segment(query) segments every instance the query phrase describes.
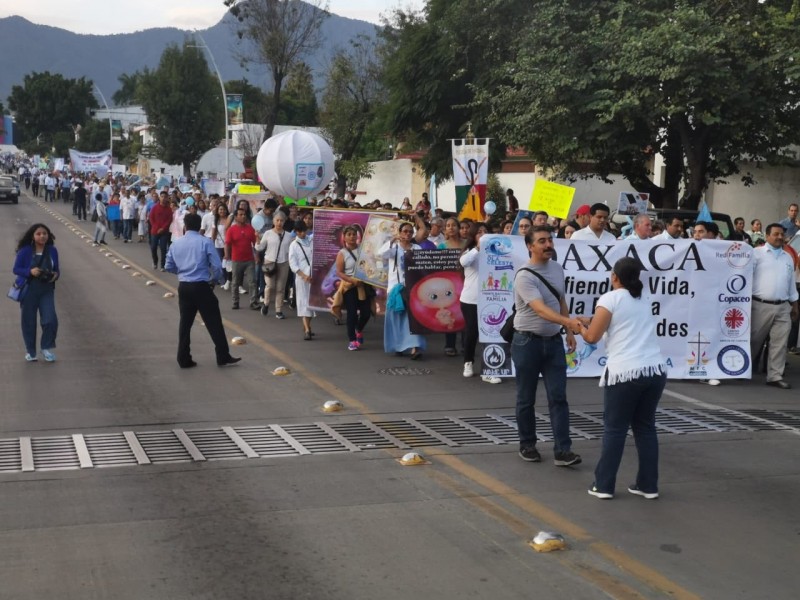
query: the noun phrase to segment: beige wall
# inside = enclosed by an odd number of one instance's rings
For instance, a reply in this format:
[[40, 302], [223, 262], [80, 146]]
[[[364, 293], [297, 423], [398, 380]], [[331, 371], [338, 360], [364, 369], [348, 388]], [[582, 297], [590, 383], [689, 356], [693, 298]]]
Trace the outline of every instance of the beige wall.
[[[713, 211], [728, 213], [733, 219], [740, 216], [745, 219], [747, 230], [752, 219], [759, 218], [764, 226], [786, 217], [787, 209], [790, 203], [797, 203], [800, 197], [800, 168], [778, 167], [767, 167], [756, 169], [750, 168], [758, 183], [746, 188], [739, 179], [732, 179], [726, 184], [711, 184], [706, 195], [707, 201]], [[742, 172], [748, 171], [748, 165], [743, 165]]]

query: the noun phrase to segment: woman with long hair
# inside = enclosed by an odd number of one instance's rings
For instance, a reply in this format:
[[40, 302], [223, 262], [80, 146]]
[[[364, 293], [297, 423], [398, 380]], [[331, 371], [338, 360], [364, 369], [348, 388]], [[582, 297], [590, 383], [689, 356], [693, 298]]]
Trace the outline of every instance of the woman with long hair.
[[618, 470], [624, 449], [628, 428], [632, 429], [639, 460], [636, 482], [627, 488], [630, 493], [649, 499], [658, 498], [658, 443], [656, 431], [655, 414], [667, 379], [667, 364], [657, 343], [655, 319], [652, 315], [650, 302], [642, 297], [643, 284], [640, 278], [642, 267], [638, 260], [626, 256], [616, 262], [610, 276], [612, 290], [599, 298], [593, 318], [579, 318], [583, 325], [581, 335], [587, 343], [597, 343], [605, 334], [607, 360], [599, 385], [604, 388], [604, 429], [601, 456], [595, 470], [595, 481], [587, 493], [602, 499], [613, 499]]
[[363, 330], [371, 316], [371, 299], [368, 286], [354, 277], [357, 266], [358, 243], [361, 230], [357, 225], [348, 225], [343, 230], [344, 247], [339, 250], [336, 257], [336, 273], [343, 290], [343, 304], [347, 312], [346, 327], [349, 341], [348, 350], [353, 351], [359, 350], [364, 343]]
[[213, 225], [211, 232], [211, 238], [223, 264], [223, 269], [225, 273], [226, 281], [223, 287], [227, 292], [230, 288], [232, 277], [232, 273], [227, 263], [224, 259], [225, 241], [226, 233], [228, 225], [228, 208], [226, 204], [220, 203], [216, 208]]
[[54, 245], [55, 239], [48, 227], [40, 222], [29, 227], [17, 244], [15, 261], [13, 271], [16, 276], [16, 285], [21, 286], [27, 284], [27, 291], [20, 301], [21, 315], [21, 329], [26, 351], [25, 359], [29, 362], [37, 362], [37, 351], [36, 338], [38, 317], [42, 330], [40, 346], [45, 360], [51, 362], [56, 360], [53, 350], [56, 346], [56, 339], [58, 328], [54, 294], [55, 282], [60, 276], [58, 252]]

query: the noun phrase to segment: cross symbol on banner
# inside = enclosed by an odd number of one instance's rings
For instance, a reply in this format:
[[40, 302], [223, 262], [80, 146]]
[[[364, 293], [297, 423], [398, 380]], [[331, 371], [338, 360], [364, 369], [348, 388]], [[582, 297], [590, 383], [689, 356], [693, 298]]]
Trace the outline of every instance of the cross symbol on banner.
[[700, 332], [698, 332], [696, 341], [689, 341], [689, 347], [696, 346], [695, 359], [695, 365], [700, 365], [701, 358], [702, 354], [702, 346], [711, 344], [707, 341], [702, 341], [702, 338]]

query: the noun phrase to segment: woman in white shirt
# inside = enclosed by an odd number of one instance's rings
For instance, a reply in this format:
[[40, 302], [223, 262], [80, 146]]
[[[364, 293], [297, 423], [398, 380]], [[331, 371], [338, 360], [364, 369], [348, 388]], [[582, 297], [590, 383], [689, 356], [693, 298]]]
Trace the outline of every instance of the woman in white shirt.
[[286, 219], [285, 213], [277, 212], [273, 218], [273, 228], [265, 232], [256, 248], [258, 252], [265, 251], [263, 271], [266, 285], [263, 305], [260, 313], [266, 317], [268, 313], [270, 301], [274, 298], [277, 319], [285, 319], [282, 309], [285, 288], [289, 271], [289, 260], [288, 256], [291, 239], [284, 230]]
[[295, 275], [296, 308], [298, 317], [301, 317], [304, 331], [304, 340], [310, 341], [314, 335], [311, 329], [311, 319], [315, 315], [309, 306], [311, 279], [312, 253], [312, 244], [307, 234], [308, 227], [305, 222], [298, 220], [294, 227], [295, 238], [289, 246], [289, 267]]
[[617, 473], [622, 457], [628, 429], [632, 428], [639, 459], [639, 466], [635, 483], [627, 488], [630, 493], [649, 499], [658, 498], [658, 444], [655, 422], [655, 412], [666, 382], [667, 363], [660, 351], [649, 301], [642, 299], [641, 264], [636, 260], [626, 256], [615, 263], [611, 276], [612, 290], [600, 297], [592, 320], [581, 318], [583, 325], [582, 337], [588, 343], [597, 343], [605, 334], [607, 362], [599, 384], [604, 388], [604, 431], [601, 457], [595, 470], [595, 482], [587, 493], [602, 499], [613, 498]]

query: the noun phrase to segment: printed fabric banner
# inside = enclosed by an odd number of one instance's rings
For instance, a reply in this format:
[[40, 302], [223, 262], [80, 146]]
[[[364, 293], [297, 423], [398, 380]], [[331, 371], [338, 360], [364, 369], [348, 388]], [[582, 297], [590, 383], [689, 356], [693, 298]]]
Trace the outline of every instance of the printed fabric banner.
[[[669, 374], [670, 379], [704, 379], [747, 378], [751, 377], [750, 331], [752, 275], [752, 248], [740, 242], [713, 240], [625, 240], [600, 244], [559, 239], [554, 241], [558, 260], [565, 270], [566, 301], [572, 316], [592, 316], [600, 296], [611, 289], [609, 275], [615, 261], [627, 255], [642, 262], [643, 300], [649, 304], [656, 325], [656, 340], [670, 365]], [[524, 243], [518, 236], [491, 235], [483, 237], [479, 269], [482, 285], [478, 306], [480, 341], [490, 343], [502, 343], [499, 330], [512, 308], [513, 292], [504, 290], [504, 276], [511, 262], [515, 271], [528, 261]], [[587, 344], [577, 335], [577, 350], [567, 356], [569, 376], [600, 376], [606, 359], [604, 343]]]
[[112, 119], [111, 124], [112, 135], [112, 139], [117, 140], [123, 140], [123, 130], [122, 121], [118, 120]]
[[[380, 214], [386, 217], [386, 213], [377, 213], [366, 211], [318, 209], [314, 212], [314, 226], [312, 242], [313, 246], [310, 299], [309, 305], [316, 310], [329, 311], [333, 302], [333, 297], [338, 287], [339, 278], [337, 277], [335, 262], [339, 250], [344, 247], [343, 230], [347, 225], [355, 225], [359, 230], [358, 243], [360, 247], [363, 243], [365, 231], [370, 217]], [[386, 294], [377, 294], [379, 311]]]
[[243, 96], [240, 94], [226, 94], [226, 101], [228, 116], [228, 125], [229, 129], [239, 129], [243, 127]]
[[463, 286], [463, 273], [459, 260], [462, 251], [458, 249], [443, 249], [441, 250], [413, 250], [406, 255], [405, 266], [405, 283], [409, 312], [410, 331], [414, 334], [445, 333], [453, 333], [463, 330], [465, 323], [460, 306], [460, 297]]
[[110, 170], [113, 164], [111, 150], [95, 153], [80, 152], [74, 149], [70, 149], [69, 152], [72, 172], [82, 172], [86, 173], [93, 172], [102, 177]]
[[464, 139], [452, 140], [453, 169], [456, 194], [456, 210], [459, 219], [469, 218], [478, 221], [484, 221], [486, 217], [484, 210], [488, 173], [488, 157], [489, 145], [488, 140], [475, 140], [475, 143], [467, 143]]
[[386, 289], [388, 281], [388, 271], [384, 261], [377, 258], [376, 253], [386, 241], [392, 239], [396, 236], [399, 225], [405, 221], [398, 220], [395, 216], [390, 216], [386, 214], [373, 214], [369, 215], [363, 240], [360, 246], [355, 277], [374, 286]]

